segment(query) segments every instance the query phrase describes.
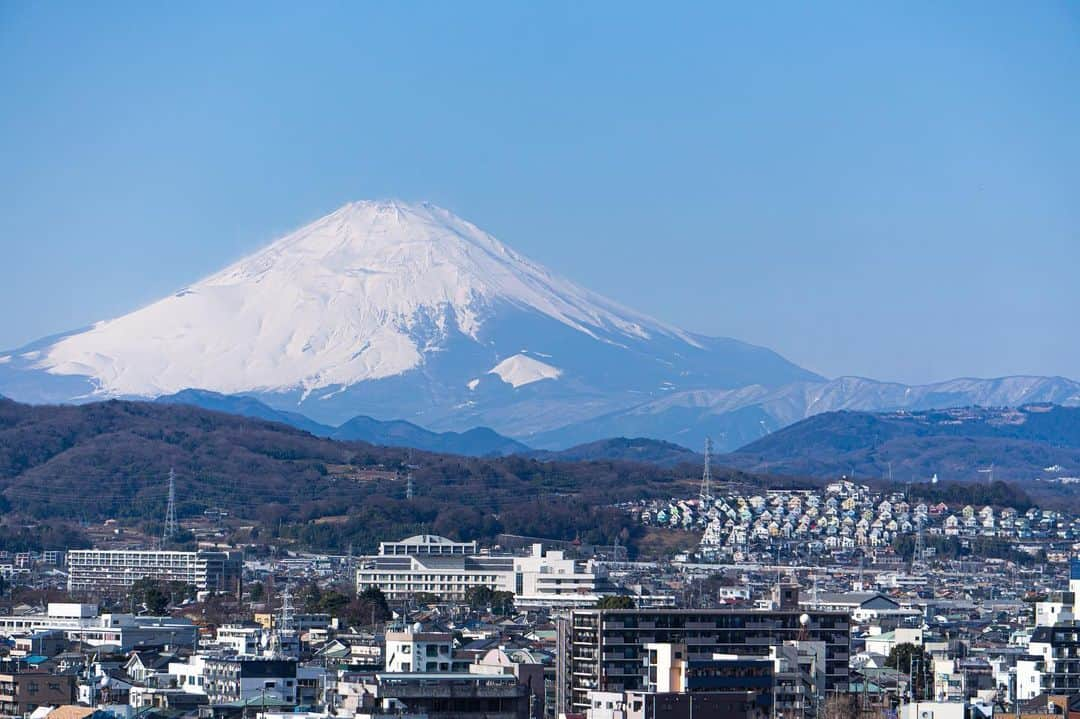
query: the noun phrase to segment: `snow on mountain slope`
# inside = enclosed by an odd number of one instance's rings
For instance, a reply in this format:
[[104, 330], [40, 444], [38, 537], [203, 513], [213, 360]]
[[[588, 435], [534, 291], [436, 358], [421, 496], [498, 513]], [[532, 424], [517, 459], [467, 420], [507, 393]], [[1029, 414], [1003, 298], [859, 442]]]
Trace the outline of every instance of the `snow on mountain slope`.
[[488, 372], [488, 374], [495, 374], [506, 383], [515, 388], [546, 379], [556, 379], [563, 373], [557, 368], [523, 354], [519, 353], [502, 361]]
[[72, 402], [112, 396], [153, 397], [194, 389], [251, 396], [275, 410], [301, 414], [317, 422], [336, 426], [361, 414], [381, 420], [406, 420], [441, 433], [484, 426], [538, 448], [564, 447], [613, 436], [653, 437], [696, 448], [708, 433], [724, 448], [733, 448], [813, 414], [835, 409], [876, 410], [1049, 402], [1080, 405], [1080, 385], [1060, 378], [959, 379], [918, 388], [858, 378], [828, 380], [797, 366], [770, 350], [731, 339], [693, 335], [621, 306], [560, 277], [511, 250], [474, 225], [432, 205], [385, 201], [351, 203], [183, 290], [127, 315], [0, 353], [0, 394], [22, 402]]
[[772, 432], [817, 414], [840, 410], [866, 411], [923, 410], [965, 406], [1014, 407], [1036, 403], [1050, 403], [1068, 406], [1080, 406], [1080, 383], [1060, 377], [1011, 376], [993, 379], [962, 378], [924, 385], [911, 386], [856, 377], [844, 377], [822, 382], [798, 382], [778, 387], [754, 385], [732, 389], [697, 389], [671, 393], [663, 397], [529, 438], [532, 445], [539, 447], [563, 447], [570, 441], [596, 439], [617, 436], [646, 436], [680, 443], [690, 447], [700, 446], [706, 436], [711, 435], [720, 451], [733, 450]]
[[474, 340], [498, 301], [542, 314], [590, 337], [617, 345], [663, 335], [696, 348], [697, 342], [687, 334], [618, 305], [553, 274], [511, 250], [475, 226], [436, 206], [390, 202], [354, 202], [178, 293], [118, 319], [97, 323], [89, 331], [69, 336], [49, 347], [36, 366], [53, 374], [91, 377], [101, 395], [152, 396], [196, 387], [225, 393], [302, 389], [304, 393], [397, 375], [418, 367], [454, 330]]

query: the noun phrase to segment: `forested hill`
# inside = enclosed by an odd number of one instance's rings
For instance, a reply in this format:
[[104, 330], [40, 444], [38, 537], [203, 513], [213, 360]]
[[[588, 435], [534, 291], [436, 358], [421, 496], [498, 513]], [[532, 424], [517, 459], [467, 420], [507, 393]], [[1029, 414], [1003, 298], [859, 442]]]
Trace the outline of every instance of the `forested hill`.
[[870, 413], [845, 411], [820, 414], [780, 430], [719, 459], [723, 463], [752, 471], [809, 476], [830, 477], [853, 473], [862, 477], [885, 477], [890, 471], [896, 479], [925, 479], [937, 473], [941, 479], [965, 481], [987, 480], [991, 464], [994, 478], [1015, 480], [1048, 479], [1080, 475], [1080, 408], [1045, 405], [1031, 405], [1018, 408], [963, 408], [915, 412]]
[[[692, 494], [701, 467], [664, 468], [649, 464], [614, 461], [579, 462], [543, 461], [521, 457], [471, 458], [323, 439], [283, 424], [180, 405], [117, 401], [70, 406], [31, 406], [0, 399], [0, 500], [6, 519], [18, 516], [99, 522], [112, 516], [154, 522], [163, 516], [168, 472], [175, 467], [181, 520], [216, 506], [253, 522], [268, 532], [290, 536], [310, 546], [343, 549], [350, 542], [357, 551], [373, 548], [376, 541], [423, 529], [452, 536], [493, 537], [500, 532], [591, 542], [631, 541], [640, 530], [610, 504], [624, 499]], [[416, 498], [406, 501], [404, 475], [412, 474]]]

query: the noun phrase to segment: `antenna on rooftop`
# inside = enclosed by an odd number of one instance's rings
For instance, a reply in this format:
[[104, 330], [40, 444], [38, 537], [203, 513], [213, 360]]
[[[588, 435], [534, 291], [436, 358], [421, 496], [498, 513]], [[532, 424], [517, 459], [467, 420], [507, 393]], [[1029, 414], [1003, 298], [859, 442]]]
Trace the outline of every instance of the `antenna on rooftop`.
[[712, 502], [713, 498], [711, 491], [711, 470], [710, 465], [711, 461], [712, 441], [710, 437], [706, 437], [704, 455], [704, 466], [700, 494], [700, 501], [703, 509]]
[[163, 545], [173, 539], [178, 532], [175, 501], [175, 472], [173, 468], [170, 468], [168, 483], [168, 496], [167, 507], [165, 516], [162, 543]]

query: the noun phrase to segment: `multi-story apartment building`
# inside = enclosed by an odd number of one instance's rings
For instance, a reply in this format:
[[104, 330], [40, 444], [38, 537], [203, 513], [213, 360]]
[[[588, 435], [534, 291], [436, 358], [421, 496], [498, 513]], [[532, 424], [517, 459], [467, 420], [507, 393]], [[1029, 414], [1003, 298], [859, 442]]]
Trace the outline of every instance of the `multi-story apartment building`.
[[360, 591], [377, 586], [391, 601], [402, 601], [422, 592], [450, 600], [462, 600], [470, 588], [481, 586], [514, 593], [516, 605], [524, 607], [559, 606], [593, 606], [601, 596], [615, 592], [604, 571], [592, 563], [568, 558], [560, 551], [544, 552], [541, 544], [533, 545], [531, 553], [524, 556], [480, 554], [476, 542], [457, 542], [434, 535], [420, 535], [397, 542], [382, 542], [378, 555], [360, 557], [356, 589]]
[[1080, 625], [1069, 623], [1035, 628], [1028, 644], [1028, 655], [1017, 661], [1018, 693], [1020, 699], [1029, 699], [1044, 693], [1051, 695], [1070, 695], [1080, 692]]
[[123, 591], [139, 580], [146, 578], [193, 585], [200, 590], [235, 593], [239, 588], [243, 561], [238, 553], [213, 551], [122, 550], [93, 550], [72, 550], [67, 554], [69, 592], [84, 592], [103, 595]]
[[5, 662], [0, 665], [0, 716], [27, 716], [41, 707], [46, 707], [69, 704], [75, 699], [75, 677], [71, 675], [59, 675], [36, 669], [29, 668], [25, 665], [15, 662]]
[[1045, 693], [1054, 695], [1080, 693], [1080, 593], [1080, 560], [1073, 560], [1070, 566], [1069, 591], [1051, 593], [1045, 601], [1036, 603], [1035, 610], [1036, 625], [1028, 642], [1028, 654], [1016, 660], [1015, 695], [1023, 701]]
[[850, 646], [848, 614], [839, 612], [817, 611], [801, 612], [796, 599], [771, 610], [692, 609], [630, 609], [624, 610], [574, 609], [559, 625], [560, 659], [558, 666], [557, 691], [558, 712], [584, 713], [590, 706], [589, 692], [623, 692], [647, 689], [646, 645], [659, 642], [686, 644], [689, 659], [706, 660], [717, 654], [767, 657], [786, 642], [820, 642], [824, 644], [824, 687], [826, 692], [847, 689]]
[[203, 661], [202, 673], [204, 678], [203, 688], [211, 704], [216, 705], [234, 702], [245, 702], [255, 700], [275, 700], [284, 704], [295, 704], [297, 700], [297, 664], [295, 660], [236, 657], [205, 657]]

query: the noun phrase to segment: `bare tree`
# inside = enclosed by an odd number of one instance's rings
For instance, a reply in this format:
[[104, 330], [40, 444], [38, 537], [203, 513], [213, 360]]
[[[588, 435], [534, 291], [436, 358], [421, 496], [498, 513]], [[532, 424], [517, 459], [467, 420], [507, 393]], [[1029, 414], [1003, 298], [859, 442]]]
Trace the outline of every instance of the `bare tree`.
[[850, 694], [836, 694], [827, 697], [822, 708], [821, 719], [856, 719], [859, 714], [856, 701], [855, 696]]

